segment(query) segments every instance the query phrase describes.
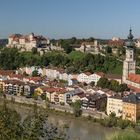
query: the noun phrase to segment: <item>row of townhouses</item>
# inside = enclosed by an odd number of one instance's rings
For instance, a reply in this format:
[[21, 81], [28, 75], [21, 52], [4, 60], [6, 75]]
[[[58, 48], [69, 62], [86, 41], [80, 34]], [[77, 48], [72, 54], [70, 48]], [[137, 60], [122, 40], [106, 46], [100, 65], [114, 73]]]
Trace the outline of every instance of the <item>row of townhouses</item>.
[[117, 95], [118, 96], [112, 96], [107, 99], [107, 114], [110, 115], [111, 113], [115, 113], [117, 117], [123, 117], [121, 118], [136, 122], [139, 118], [140, 120], [140, 93], [135, 94], [133, 93], [131, 94], [130, 94], [126, 96], [122, 97]]
[[15, 74], [15, 71], [9, 70], [0, 70], [0, 88], [4, 93], [16, 95], [30, 95], [34, 93], [34, 89], [37, 87], [42, 83], [43, 79], [40, 77], [33, 77], [29, 76], [31, 77], [24, 76], [20, 74]]
[[39, 75], [46, 76], [48, 77], [46, 78], [52, 79], [56, 79], [68, 81], [68, 84], [69, 86], [74, 84], [77, 81], [78, 82], [90, 84], [92, 82], [96, 83], [94, 84], [96, 85], [99, 79], [105, 75], [105, 74], [101, 72], [95, 73], [86, 72], [84, 73], [85, 72], [78, 74], [68, 74], [65, 69], [59, 68], [43, 68], [37, 67], [31, 66], [33, 67], [28, 67], [20, 68], [18, 71], [18, 72], [23, 74], [24, 72], [29, 75], [32, 75], [32, 72], [35, 70], [37, 70]]
[[45, 94], [48, 99], [51, 103], [57, 104], [70, 105], [72, 103], [76, 102], [77, 100], [81, 100], [82, 104], [82, 108], [87, 109], [95, 110], [95, 109], [99, 110], [103, 104], [106, 104], [107, 98], [106, 94], [104, 93], [101, 94], [101, 93], [97, 91], [91, 94], [89, 93], [87, 93], [82, 90], [78, 88], [71, 90], [66, 89], [68, 88], [52, 87], [43, 86], [41, 87], [37, 87], [39, 88], [35, 89], [35, 92], [39, 95]]
[[[96, 110], [101, 110], [102, 107], [107, 105], [106, 112], [107, 110], [107, 115], [109, 115], [114, 112], [115, 113], [117, 117], [121, 117], [124, 119], [128, 119], [128, 120], [136, 122], [140, 117], [140, 93], [134, 94], [136, 93], [125, 92], [124, 96], [119, 96], [122, 95], [111, 91], [107, 89], [102, 90], [97, 88], [93, 89], [95, 88], [90, 89], [90, 88], [83, 89], [79, 87], [73, 86], [74, 87], [66, 86], [62, 86], [60, 82], [54, 80], [44, 79], [41, 77], [39, 77], [25, 76], [21, 74], [15, 74], [15, 71], [7, 70], [0, 70], [0, 90], [7, 94], [13, 95], [30, 97], [36, 93], [37, 93], [38, 97], [45, 95], [45, 96], [51, 103], [63, 105], [69, 105], [72, 103], [78, 101], [76, 100], [81, 100], [83, 109]], [[84, 74], [80, 74], [78, 75], [85, 78], [86, 80], [85, 75], [91, 76], [87, 72], [84, 76]], [[79, 81], [82, 82], [84, 81]]]
[[[78, 88], [71, 88], [66, 86], [62, 86], [61, 83], [62, 82], [55, 81], [51, 81], [48, 79], [40, 77], [25, 76], [21, 74], [15, 74], [15, 71], [5, 70], [0, 70], [0, 89], [6, 94], [21, 96], [25, 96], [32, 95], [36, 92], [38, 96], [44, 95], [43, 94], [48, 98], [50, 102], [57, 104], [61, 104], [68, 105], [72, 103], [72, 102], [76, 102], [77, 100], [81, 100], [82, 102], [82, 107], [86, 109], [100, 109], [100, 105], [103, 103], [106, 103], [107, 97], [104, 92], [102, 92], [99, 90], [95, 90], [89, 91], [91, 90], [86, 90]], [[48, 77], [51, 77], [53, 72], [51, 71], [55, 71], [58, 75], [58, 70], [54, 70], [50, 69], [48, 73], [48, 76], [50, 71], [50, 76]], [[62, 73], [64, 72], [62, 68], [61, 72], [59, 68], [59, 72]], [[56, 76], [55, 74], [54, 78]]]

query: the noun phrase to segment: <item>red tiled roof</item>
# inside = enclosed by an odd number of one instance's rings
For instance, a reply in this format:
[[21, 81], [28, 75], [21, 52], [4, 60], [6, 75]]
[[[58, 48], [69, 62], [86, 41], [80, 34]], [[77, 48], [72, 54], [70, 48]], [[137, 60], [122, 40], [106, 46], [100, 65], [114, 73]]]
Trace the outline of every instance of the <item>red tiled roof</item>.
[[25, 77], [23, 75], [19, 74], [10, 74], [9, 76], [10, 78], [14, 78], [23, 79]]
[[3, 82], [6, 84], [11, 84], [24, 85], [25, 83], [18, 80], [4, 80]]
[[64, 73], [65, 71], [65, 69], [61, 68], [57, 68], [55, 67], [51, 69], [56, 70], [60, 72], [60, 73]]
[[124, 45], [124, 41], [120, 39], [118, 40], [113, 40], [115, 41], [111, 40], [109, 41], [108, 44], [110, 46], [123, 46]]
[[40, 77], [29, 77], [28, 79], [36, 82], [41, 81], [43, 79]]
[[88, 76], [92, 75], [92, 73], [88, 72], [84, 72], [84, 74], [86, 74]]
[[101, 72], [97, 72], [94, 74], [100, 75], [98, 76], [104, 77], [105, 75], [105, 73]]
[[[29, 42], [30, 40], [29, 39], [29, 35], [24, 35], [26, 36], [19, 34], [13, 34], [8, 37], [11, 38], [15, 41], [19, 42], [19, 39], [25, 39], [25, 42]], [[33, 41], [42, 40], [47, 40], [45, 37], [41, 36], [34, 36], [33, 34]]]
[[128, 89], [129, 88], [135, 92], [140, 92], [140, 89], [130, 85], [128, 85]]
[[45, 87], [40, 87], [41, 89], [51, 93], [55, 92], [60, 93], [66, 93], [68, 91], [64, 88], [60, 88], [52, 87], [47, 87], [43, 86]]
[[12, 70], [0, 70], [0, 75], [7, 75], [14, 74], [14, 71]]
[[18, 38], [22, 36], [21, 34], [13, 34], [8, 37], [10, 38]]
[[129, 73], [128, 80], [129, 80], [135, 83], [136, 83], [140, 84], [140, 75], [131, 73], [130, 75]]

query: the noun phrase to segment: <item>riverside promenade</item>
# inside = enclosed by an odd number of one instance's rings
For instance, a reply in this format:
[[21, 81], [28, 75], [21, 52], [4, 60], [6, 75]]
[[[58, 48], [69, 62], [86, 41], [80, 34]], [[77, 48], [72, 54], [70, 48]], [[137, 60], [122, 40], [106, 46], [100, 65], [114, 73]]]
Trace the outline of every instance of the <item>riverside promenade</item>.
[[[45, 109], [48, 109], [48, 105], [46, 101], [44, 100], [35, 100], [32, 98], [27, 98], [22, 96], [8, 95], [7, 93], [6, 98], [9, 102], [10, 101], [17, 103], [29, 105], [33, 105], [35, 104], [39, 107], [41, 107]], [[108, 116], [105, 115], [105, 113], [92, 110], [84, 109], [82, 109], [82, 116], [85, 117], [90, 116], [94, 118], [102, 119]], [[54, 104], [49, 103], [49, 109], [51, 109], [63, 112], [67, 112], [73, 114], [73, 108], [68, 105], [64, 105]], [[3, 98], [2, 96], [1, 98]]]

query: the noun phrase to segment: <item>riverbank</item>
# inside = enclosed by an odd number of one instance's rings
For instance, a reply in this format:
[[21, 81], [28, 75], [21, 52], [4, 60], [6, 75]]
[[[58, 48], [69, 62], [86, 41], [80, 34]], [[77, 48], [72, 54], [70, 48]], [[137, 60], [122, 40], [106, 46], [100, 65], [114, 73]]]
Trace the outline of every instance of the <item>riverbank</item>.
[[21, 97], [23, 96], [6, 95], [6, 98], [1, 97], [2, 100], [5, 99], [9, 102], [30, 107], [34, 107], [36, 104], [36, 106], [44, 111], [49, 114], [52, 113], [56, 115], [66, 116], [72, 119], [80, 120], [88, 122], [86, 121], [89, 121], [95, 123], [97, 123], [107, 128], [108, 127], [114, 128], [113, 127], [121, 129], [132, 128], [136, 128], [134, 127], [138, 124], [129, 121], [127, 120], [123, 120], [115, 117], [115, 114], [111, 114], [110, 116], [106, 116], [102, 113], [96, 111], [90, 110], [82, 110], [82, 115], [79, 117], [75, 117], [73, 112], [73, 108], [72, 108], [69, 106], [65, 106], [59, 105], [49, 104], [45, 101], [39, 100], [35, 100], [31, 98]]
[[[99, 123], [98, 121], [99, 119], [91, 117], [89, 114], [89, 116], [85, 116], [75, 117], [73, 113], [66, 111], [57, 110], [53, 108], [48, 108], [50, 107], [46, 108], [42, 108], [42, 106], [36, 106], [43, 111], [44, 111], [49, 115], [51, 114], [52, 115], [64, 117], [68, 116], [67, 117], [67, 118], [72, 119], [80, 120], [82, 121], [86, 121], [93, 122], [98, 124]], [[0, 97], [0, 101], [2, 104], [2, 101], [6, 100], [6, 102], [10, 105], [10, 109], [13, 105], [18, 105], [20, 107], [25, 106], [23, 107], [31, 108], [32, 112], [34, 108], [34, 105], [36, 104], [29, 104], [20, 102], [16, 102], [16, 101], [12, 99], [11, 101], [10, 98], [4, 98]]]
[[[106, 128], [97, 123], [93, 123], [89, 120], [90, 121], [85, 120], [85, 118], [81, 117], [77, 118], [73, 117], [75, 116], [70, 114], [64, 115], [66, 114], [61, 112], [51, 111], [47, 112], [46, 109], [39, 108], [43, 110], [41, 111], [46, 111], [46, 112], [48, 115], [48, 123], [50, 123], [58, 127], [63, 127], [63, 125], [66, 129], [67, 127], [67, 131], [69, 138], [70, 136], [70, 140], [94, 140], [92, 139], [99, 140], [106, 140], [107, 137], [111, 137], [113, 135], [118, 133], [119, 131], [118, 129], [114, 128]], [[23, 120], [29, 115], [33, 113], [34, 111], [34, 106], [29, 106], [15, 103], [8, 101], [7, 102], [7, 107], [14, 110], [20, 114]], [[2, 99], [0, 103], [2, 106]]]
[[[43, 111], [44, 111], [48, 114], [48, 118], [49, 122], [54, 124], [58, 126], [63, 126], [66, 128], [68, 128], [68, 133], [71, 137], [71, 139], [69, 140], [75, 140], [72, 138], [83, 140], [93, 140], [92, 138], [94, 137], [95, 139], [102, 140], [111, 140], [112, 136], [116, 135], [117, 136], [121, 131], [121, 129], [117, 127], [110, 127], [112, 128], [107, 127], [103, 127], [98, 120], [89, 116], [87, 117], [76, 117], [72, 114], [71, 113], [58, 111], [51, 109], [45, 109], [41, 107], [38, 107]], [[7, 104], [9, 108], [14, 109], [24, 118], [22, 119], [26, 118], [27, 115], [32, 113], [34, 110], [34, 105], [23, 104], [14, 102], [12, 101], [6, 100]], [[128, 128], [122, 131], [126, 132], [130, 133], [135, 131], [131, 128]], [[2, 103], [3, 99], [0, 99], [1, 102], [0, 102], [2, 106]]]
[[[51, 104], [50, 103], [48, 104], [45, 100], [41, 101], [43, 100], [35, 100], [31, 98], [28, 98], [21, 96], [8, 95], [7, 93], [6, 98], [7, 100], [18, 103], [23, 104], [30, 105], [28, 106], [32, 105], [31, 106], [35, 104], [39, 107], [41, 107], [48, 110], [49, 109], [63, 112], [73, 114], [74, 112], [73, 113], [73, 108], [68, 105]], [[108, 116], [105, 115], [105, 113], [96, 111], [97, 110], [90, 110], [82, 109], [82, 116], [85, 117], [91, 116], [91, 117], [99, 119], [102, 119]]]

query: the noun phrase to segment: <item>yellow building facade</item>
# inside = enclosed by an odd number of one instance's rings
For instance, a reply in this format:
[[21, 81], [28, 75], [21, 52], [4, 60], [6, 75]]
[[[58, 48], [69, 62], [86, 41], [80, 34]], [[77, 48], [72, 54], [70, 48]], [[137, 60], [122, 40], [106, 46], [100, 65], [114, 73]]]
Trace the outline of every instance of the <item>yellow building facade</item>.
[[133, 103], [123, 102], [123, 113], [122, 118], [126, 120], [129, 120], [135, 122], [139, 119], [140, 119], [140, 103], [136, 104]]
[[138, 94], [132, 94], [128, 96], [123, 98], [123, 113], [122, 118], [128, 120], [135, 122], [140, 119], [140, 93], [136, 93]]

